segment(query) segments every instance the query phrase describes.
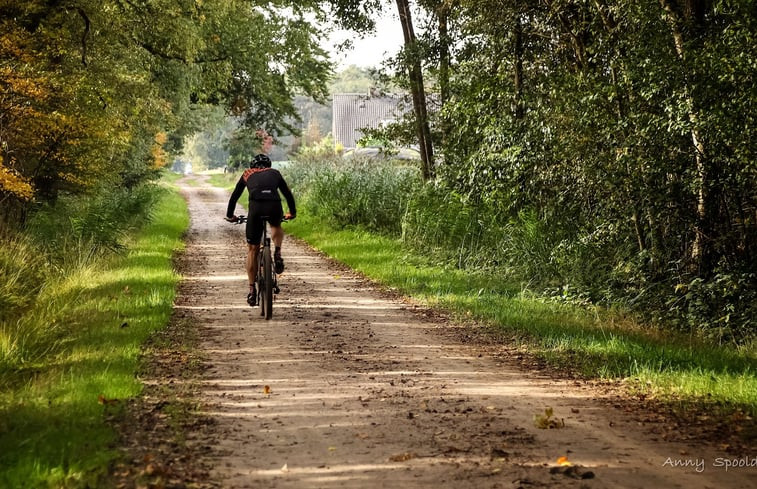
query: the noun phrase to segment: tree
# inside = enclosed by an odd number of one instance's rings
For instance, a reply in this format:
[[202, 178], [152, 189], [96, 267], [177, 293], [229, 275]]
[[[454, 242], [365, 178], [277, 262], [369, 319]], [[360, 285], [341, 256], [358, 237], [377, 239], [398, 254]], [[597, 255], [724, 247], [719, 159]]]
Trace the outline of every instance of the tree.
[[[673, 290], [688, 290], [688, 285], [754, 274], [755, 198], [757, 185], [753, 123], [755, 98], [748, 60], [755, 57], [753, 2], [646, 0], [641, 2], [549, 0], [540, 2], [479, 0], [460, 0], [451, 11], [449, 82], [436, 126], [445, 128], [438, 173], [442, 181], [473, 202], [495, 203], [503, 221], [517, 221], [521, 213], [534, 211], [546, 227], [558, 278], [596, 298], [627, 294], [664, 310], [666, 300], [696, 309], [721, 299], [678, 298]], [[441, 56], [430, 49], [423, 52], [424, 66], [432, 66]], [[445, 2], [422, 2], [430, 12]], [[722, 308], [717, 320], [735, 317]]]
[[[263, 2], [207, 0], [203, 2], [176, 2], [172, 0], [153, 0], [149, 2], [79, 0], [73, 5], [54, 1], [0, 2], [0, 41], [0, 162], [0, 194], [5, 222], [20, 222], [36, 200], [54, 202], [60, 193], [82, 193], [113, 179], [128, 187], [157, 174], [157, 167], [166, 160], [166, 152], [179, 150], [185, 136], [202, 125], [192, 113], [203, 104], [223, 106], [232, 115], [240, 117], [251, 131], [264, 130], [273, 135], [294, 131], [297, 114], [292, 101], [295, 92], [323, 99], [330, 69], [324, 52], [319, 48], [319, 28], [305, 20], [309, 11], [323, 17], [319, 1]], [[346, 16], [357, 22], [362, 16]]]

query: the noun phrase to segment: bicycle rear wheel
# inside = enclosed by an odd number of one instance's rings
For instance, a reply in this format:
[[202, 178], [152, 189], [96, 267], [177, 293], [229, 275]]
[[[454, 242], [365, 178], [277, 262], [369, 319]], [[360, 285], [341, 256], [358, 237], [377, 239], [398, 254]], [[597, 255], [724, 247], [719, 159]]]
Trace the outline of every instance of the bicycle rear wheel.
[[273, 288], [272, 259], [269, 246], [264, 249], [262, 264], [262, 271], [261, 306], [261, 316], [264, 316], [266, 320], [270, 320], [272, 318], [273, 296]]

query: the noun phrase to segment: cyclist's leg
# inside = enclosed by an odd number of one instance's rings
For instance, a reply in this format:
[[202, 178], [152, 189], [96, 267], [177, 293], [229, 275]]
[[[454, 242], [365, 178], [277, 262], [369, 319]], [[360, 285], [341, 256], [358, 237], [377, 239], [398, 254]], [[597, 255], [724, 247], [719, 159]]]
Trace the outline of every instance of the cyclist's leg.
[[260, 245], [260, 241], [264, 230], [265, 222], [256, 214], [255, 209], [251, 206], [246, 228], [246, 236], [248, 248], [245, 266], [247, 273], [249, 282], [249, 291], [247, 299], [248, 304], [254, 306], [257, 302], [257, 297], [256, 282], [258, 267], [258, 252]]
[[271, 225], [271, 239], [276, 249], [280, 249], [282, 245], [284, 236], [284, 232], [280, 224], [277, 226]]
[[277, 274], [282, 274], [285, 268], [283, 259], [281, 255], [281, 249], [283, 241], [284, 234], [283, 230], [280, 225], [275, 226], [271, 223], [271, 238], [274, 245], [274, 252], [273, 256], [274, 262], [274, 268]]
[[276, 202], [275, 208], [272, 212], [269, 221], [271, 229], [271, 237], [274, 247], [274, 267], [277, 274], [283, 273], [284, 269], [284, 262], [281, 255], [281, 249], [284, 237], [284, 232], [281, 226], [281, 222], [283, 218], [283, 211], [280, 202]]
[[267, 214], [267, 220], [270, 225], [271, 231], [271, 239], [276, 249], [280, 249], [283, 241], [284, 234], [281, 225], [283, 218], [283, 210], [280, 201], [272, 201], [268, 202], [267, 201], [265, 206]]
[[259, 244], [252, 244], [248, 243], [248, 249], [246, 261], [246, 269], [248, 277], [251, 293], [256, 280], [257, 273], [258, 267], [258, 253], [260, 246]]

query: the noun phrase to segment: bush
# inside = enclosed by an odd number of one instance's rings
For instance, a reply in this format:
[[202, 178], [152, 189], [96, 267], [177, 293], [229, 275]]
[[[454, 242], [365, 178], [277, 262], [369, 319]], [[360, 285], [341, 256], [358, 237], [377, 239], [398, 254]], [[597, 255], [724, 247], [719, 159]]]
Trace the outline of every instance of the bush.
[[122, 248], [122, 240], [131, 229], [149, 216], [149, 210], [159, 195], [160, 188], [154, 185], [144, 184], [131, 189], [107, 187], [87, 197], [66, 197], [59, 199], [54, 206], [48, 205], [36, 212], [27, 225], [26, 233], [37, 245], [43, 249], [51, 262], [59, 266], [70, 262], [74, 267], [88, 262], [105, 253], [116, 251]]
[[493, 219], [490, 210], [480, 206], [471, 206], [466, 203], [464, 197], [445, 187], [432, 182], [424, 185], [414, 192], [404, 217], [402, 238], [405, 244], [445, 262], [455, 263], [458, 268], [479, 267], [490, 267], [497, 264], [499, 248], [497, 244], [501, 237], [496, 226], [492, 226]]
[[698, 278], [681, 285], [684, 276], [671, 264], [669, 273], [649, 273], [651, 258], [626, 238], [617, 225], [610, 222], [579, 226], [543, 216], [533, 209], [523, 209], [516, 215], [509, 215], [510, 206], [492, 199], [465, 196], [438, 182], [422, 182], [417, 169], [376, 160], [312, 159], [301, 160], [287, 168], [288, 180], [305, 193], [308, 209], [337, 225], [358, 225], [393, 236], [401, 235], [404, 244], [443, 264], [465, 269], [486, 270], [503, 278], [519, 280], [529, 288], [559, 301], [585, 305], [596, 304], [633, 311], [644, 319], [719, 342], [748, 343], [755, 337], [754, 319], [757, 315], [756, 274], [747, 272], [735, 273], [722, 271], [709, 280]]
[[757, 281], [757, 273], [719, 273], [709, 280], [697, 278], [686, 284], [678, 284], [675, 288], [675, 294], [668, 302], [669, 320], [684, 330], [693, 331], [720, 344], [727, 343], [743, 343], [754, 337], [757, 332], [755, 322], [757, 315], [757, 292], [754, 285]]

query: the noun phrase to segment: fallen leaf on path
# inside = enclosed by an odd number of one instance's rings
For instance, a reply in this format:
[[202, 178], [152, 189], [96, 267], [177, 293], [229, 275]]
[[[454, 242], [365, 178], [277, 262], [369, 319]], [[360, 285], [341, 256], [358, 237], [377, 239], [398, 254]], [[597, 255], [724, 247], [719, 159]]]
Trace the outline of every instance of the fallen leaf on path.
[[560, 466], [571, 466], [572, 464], [568, 459], [566, 456], [562, 456], [557, 459], [557, 465]]
[[389, 457], [389, 461], [394, 462], [402, 462], [417, 458], [416, 454], [412, 452], [404, 452], [406, 453], [399, 454]]
[[289, 471], [288, 466], [288, 464], [284, 464], [281, 468], [281, 472], [283, 472], [285, 473]]
[[554, 418], [554, 413], [552, 407], [547, 407], [543, 415], [537, 414], [533, 417], [534, 424], [537, 428], [542, 429], [555, 429], [564, 428], [565, 424], [563, 419]]
[[269, 385], [265, 385], [263, 389], [263, 393], [267, 395], [270, 395], [271, 393], [271, 389]]

